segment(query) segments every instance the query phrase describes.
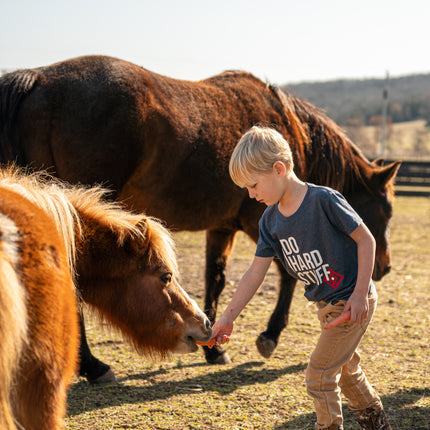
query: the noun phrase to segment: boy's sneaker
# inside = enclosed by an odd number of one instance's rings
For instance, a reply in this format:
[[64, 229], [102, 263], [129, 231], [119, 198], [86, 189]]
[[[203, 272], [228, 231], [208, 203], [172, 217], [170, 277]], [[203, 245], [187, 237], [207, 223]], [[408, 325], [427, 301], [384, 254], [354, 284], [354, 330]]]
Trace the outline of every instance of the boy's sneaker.
[[356, 419], [360, 425], [360, 430], [392, 430], [390, 425], [386, 414], [382, 406], [378, 406], [374, 407], [370, 407], [362, 410], [354, 411], [354, 414]]

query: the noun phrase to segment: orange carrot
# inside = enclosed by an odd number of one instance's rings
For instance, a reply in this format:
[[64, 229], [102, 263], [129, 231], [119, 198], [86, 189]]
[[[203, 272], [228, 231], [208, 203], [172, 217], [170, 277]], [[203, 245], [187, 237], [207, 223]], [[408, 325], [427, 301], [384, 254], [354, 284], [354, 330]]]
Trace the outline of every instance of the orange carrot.
[[209, 340], [209, 341], [205, 343], [203, 342], [195, 341], [196, 344], [199, 345], [211, 347], [215, 345], [216, 344], [216, 340], [214, 339], [213, 339]]
[[337, 317], [332, 321], [325, 326], [324, 329], [328, 329], [336, 326], [349, 320], [350, 320], [351, 316], [351, 312], [352, 311], [348, 310]]
[[[194, 342], [198, 345], [207, 346], [210, 348], [212, 348], [215, 344], [216, 346], [216, 340], [217, 339], [213, 338], [208, 341], [208, 342], [204, 343], [202, 342], [196, 341]], [[229, 337], [224, 335], [224, 340], [228, 342], [230, 339]]]

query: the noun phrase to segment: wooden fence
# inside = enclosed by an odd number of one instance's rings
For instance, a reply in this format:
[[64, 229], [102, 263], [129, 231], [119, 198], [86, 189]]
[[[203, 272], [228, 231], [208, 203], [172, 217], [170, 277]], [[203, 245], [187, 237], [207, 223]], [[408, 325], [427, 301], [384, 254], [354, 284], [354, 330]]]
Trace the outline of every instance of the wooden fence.
[[[395, 191], [396, 195], [405, 196], [430, 196], [430, 162], [416, 161], [402, 161], [402, 162], [397, 175], [395, 184]], [[385, 164], [389, 163], [388, 159]]]

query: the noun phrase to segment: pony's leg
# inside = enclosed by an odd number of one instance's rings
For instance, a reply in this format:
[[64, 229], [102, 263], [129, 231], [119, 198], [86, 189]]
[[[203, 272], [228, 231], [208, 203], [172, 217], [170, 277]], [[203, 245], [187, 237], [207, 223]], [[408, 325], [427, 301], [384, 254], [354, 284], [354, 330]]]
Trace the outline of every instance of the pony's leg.
[[62, 374], [63, 369], [60, 369], [54, 365], [48, 369], [46, 363], [35, 361], [31, 361], [30, 366], [22, 368], [22, 372], [25, 376], [24, 380], [17, 386], [16, 395], [16, 416], [19, 429], [34, 430], [61, 430], [64, 426], [63, 418], [65, 414], [67, 396], [66, 392], [67, 384], [67, 377]]
[[260, 334], [256, 341], [256, 344], [259, 352], [263, 357], [268, 358], [271, 356], [278, 343], [279, 337], [283, 329], [287, 326], [290, 306], [292, 301], [296, 280], [289, 275], [278, 260], [276, 260], [281, 277], [279, 294], [277, 304], [271, 316], [266, 330]]
[[[205, 312], [212, 324], [215, 322], [219, 297], [225, 286], [226, 282], [226, 268], [230, 257], [237, 233], [237, 231], [225, 229], [217, 229], [213, 230], [208, 230], [206, 234], [206, 270], [205, 279], [206, 283], [205, 304]], [[225, 364], [232, 363], [225, 349], [220, 346], [215, 346], [210, 348], [203, 346], [207, 362], [213, 364]]]
[[86, 336], [84, 318], [82, 311], [81, 309], [79, 312], [80, 334], [79, 363], [79, 374], [87, 379], [91, 383], [101, 383], [112, 382], [116, 380], [115, 376], [109, 365], [104, 363], [93, 356], [88, 345]]

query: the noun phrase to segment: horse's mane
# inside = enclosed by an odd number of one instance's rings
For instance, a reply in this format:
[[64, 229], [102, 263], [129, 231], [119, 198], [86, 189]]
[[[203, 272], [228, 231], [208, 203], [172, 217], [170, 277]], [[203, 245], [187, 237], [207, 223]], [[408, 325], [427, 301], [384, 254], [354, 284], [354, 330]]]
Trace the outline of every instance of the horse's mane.
[[293, 111], [303, 129], [305, 136], [299, 149], [292, 147], [292, 150], [300, 151], [305, 161], [304, 170], [306, 177], [301, 179], [318, 184], [324, 184], [346, 194], [350, 193], [360, 184], [370, 192], [374, 192], [368, 185], [362, 169], [375, 168], [366, 158], [358, 147], [349, 139], [344, 131], [320, 109], [305, 100], [301, 100], [276, 86], [270, 85], [270, 88], [279, 99], [287, 112]]
[[[35, 172], [29, 173], [12, 165], [0, 170], [0, 187], [11, 189], [29, 200], [46, 212], [49, 217], [53, 220], [60, 235], [65, 243], [69, 265], [72, 274], [74, 275], [76, 258], [76, 235], [83, 237], [83, 233], [81, 215], [84, 215], [104, 225], [117, 235], [117, 242], [120, 247], [129, 236], [143, 240], [150, 235], [150, 245], [148, 249], [149, 260], [155, 257], [165, 262], [168, 267], [177, 272], [176, 254], [172, 237], [169, 231], [155, 218], [141, 214], [135, 214], [124, 209], [123, 205], [118, 202], [109, 201], [105, 198], [110, 191], [100, 186], [87, 187], [81, 186], [72, 186], [44, 172]], [[139, 227], [143, 222], [148, 226], [145, 232]]]

